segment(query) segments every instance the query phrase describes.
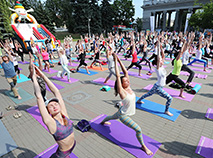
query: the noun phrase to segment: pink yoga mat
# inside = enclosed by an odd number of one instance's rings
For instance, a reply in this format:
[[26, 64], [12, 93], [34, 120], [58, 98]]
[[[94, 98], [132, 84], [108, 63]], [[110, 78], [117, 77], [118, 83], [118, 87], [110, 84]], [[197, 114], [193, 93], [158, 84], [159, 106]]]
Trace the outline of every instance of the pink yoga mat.
[[92, 128], [105, 137], [125, 150], [133, 155], [138, 158], [149, 158], [153, 157], [161, 145], [161, 143], [143, 134], [143, 137], [145, 145], [153, 152], [153, 156], [149, 156], [141, 149], [141, 145], [137, 139], [136, 134], [136, 132], [132, 129], [128, 127], [119, 121], [113, 120], [108, 121], [111, 122], [111, 125], [101, 125], [100, 122], [107, 116], [103, 114], [99, 116], [90, 121], [90, 124]]
[[213, 108], [208, 108], [207, 112], [205, 116], [207, 118], [213, 120]]
[[203, 136], [202, 135], [198, 145], [196, 151], [194, 152], [206, 158], [213, 158], [213, 139], [210, 139], [206, 137]]
[[[198, 74], [196, 72], [194, 77], [197, 78], [205, 79], [209, 76], [208, 75]], [[190, 74], [189, 73], [185, 71], [181, 71], [180, 74], [180, 75], [189, 76]]]
[[58, 70], [55, 70], [50, 68], [50, 72], [47, 70], [43, 69], [42, 71], [47, 73], [50, 74], [58, 72]]
[[[203, 68], [204, 67], [203, 63], [202, 65], [200, 64], [194, 64], [194, 63], [191, 65], [190, 66]], [[213, 69], [213, 66], [208, 66], [209, 69]]]
[[106, 83], [105, 82], [104, 84], [105, 78], [97, 78], [99, 79], [93, 80], [93, 82], [98, 83], [103, 85], [107, 85], [111, 87], [115, 87], [114, 86], [115, 81], [111, 80], [107, 80], [109, 81]]
[[77, 67], [80, 63], [72, 63], [74, 62], [70, 63], [72, 64], [71, 66], [69, 62], [68, 65], [73, 67]]
[[[167, 88], [162, 88], [173, 97], [176, 98], [190, 102], [191, 102], [194, 97], [194, 95], [183, 92], [183, 94], [185, 97], [186, 98], [179, 97], [180, 90], [176, 90]], [[144, 89], [149, 90], [154, 86], [150, 84], [150, 85], [147, 86], [142, 89]]]
[[[151, 76], [143, 74], [140, 74], [143, 76], [139, 76], [138, 73], [139, 72], [128, 71], [128, 75], [131, 76], [133, 76], [139, 78], [145, 79], [149, 79]], [[120, 73], [123, 74], [123, 72]]]
[[66, 83], [71, 84], [75, 82], [80, 81], [78, 79], [70, 78], [71, 82], [68, 82], [67, 77], [61, 78], [62, 77], [52, 76], [54, 77], [50, 77], [56, 80], [61, 81]]

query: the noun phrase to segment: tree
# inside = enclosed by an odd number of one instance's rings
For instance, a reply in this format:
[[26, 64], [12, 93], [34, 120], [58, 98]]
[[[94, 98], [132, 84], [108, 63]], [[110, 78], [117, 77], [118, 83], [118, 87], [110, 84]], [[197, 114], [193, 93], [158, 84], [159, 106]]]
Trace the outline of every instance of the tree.
[[7, 0], [0, 0], [0, 5], [1, 3], [0, 8], [0, 37], [1, 39], [6, 37], [7, 36], [11, 36], [12, 34], [12, 27], [10, 25], [10, 20], [9, 16], [11, 15], [11, 11], [7, 8], [11, 5], [10, 4]]
[[90, 25], [91, 29], [91, 33], [96, 34], [96, 33], [100, 34], [102, 31], [102, 24], [101, 19], [102, 21], [100, 8], [98, 4], [98, 0], [91, 0], [90, 7], [90, 13], [91, 21]]
[[103, 31], [104, 29], [106, 36], [107, 34], [107, 33], [111, 31], [113, 26], [113, 20], [112, 20], [114, 17], [114, 11], [111, 4], [108, 2], [111, 2], [111, 0], [103, 0], [101, 6], [100, 4], [101, 9], [102, 25]]
[[117, 25], [121, 24], [125, 25], [129, 27], [130, 25], [130, 21], [134, 21], [134, 18], [133, 18], [135, 11], [134, 7], [132, 3], [132, 0], [115, 0], [113, 4], [114, 15], [116, 16], [114, 16], [115, 20], [114, 23]]
[[74, 32], [80, 33], [83, 34], [88, 33], [88, 21], [90, 17], [91, 13], [90, 9], [89, 0], [76, 0], [76, 2], [74, 4], [74, 16], [76, 27], [74, 28]]
[[142, 18], [137, 18], [136, 21], [137, 26], [137, 30], [138, 32], [142, 31], [143, 27], [143, 23]]
[[212, 0], [208, 3], [204, 4], [198, 4], [203, 7], [202, 8], [202, 9], [196, 11], [196, 13], [192, 14], [192, 15], [189, 21], [189, 25], [195, 28], [201, 29], [199, 28], [206, 29], [212, 29], [213, 27], [213, 11], [212, 13], [213, 7], [213, 2]]

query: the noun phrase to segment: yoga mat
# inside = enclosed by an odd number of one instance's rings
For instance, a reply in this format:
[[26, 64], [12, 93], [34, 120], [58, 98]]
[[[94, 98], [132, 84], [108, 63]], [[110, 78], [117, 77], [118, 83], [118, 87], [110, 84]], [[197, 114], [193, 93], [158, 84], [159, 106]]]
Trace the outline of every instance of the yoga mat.
[[213, 108], [208, 108], [207, 112], [205, 116], [208, 120], [209, 119], [213, 120]]
[[[57, 89], [58, 87], [58, 90], [65, 88], [64, 87], [53, 82], [52, 82], [56, 87]], [[47, 90], [51, 92], [51, 91], [47, 85], [46, 86], [46, 90]]]
[[0, 129], [1, 133], [0, 142], [0, 157], [8, 153], [9, 152], [10, 152], [18, 147], [14, 140], [13, 139], [10, 135], [6, 128], [0, 119]]
[[[180, 91], [180, 90], [171, 89], [167, 88], [162, 88], [173, 97], [179, 99], [186, 101], [191, 102], [195, 95], [190, 94], [183, 92], [183, 94], [185, 97], [186, 98], [179, 97]], [[144, 89], [149, 90], [151, 89], [153, 85], [149, 84], [151, 85], [149, 85], [145, 87], [144, 88]]]
[[2, 69], [2, 66], [0, 64], [0, 69]]
[[39, 109], [37, 105], [32, 107], [31, 107], [26, 110], [29, 114], [37, 120], [47, 131], [49, 131], [47, 127], [43, 122]]
[[[58, 144], [54, 144], [54, 145], [50, 147], [43, 152], [33, 158], [48, 158], [57, 151], [58, 147]], [[77, 158], [77, 156], [73, 153], [71, 153], [69, 157], [72, 158]]]
[[108, 80], [108, 81], [109, 82], [105, 83], [104, 84], [105, 78], [99, 78], [95, 80], [93, 80], [93, 82], [104, 85], [107, 85], [113, 88], [115, 83], [116, 82], [112, 80]]
[[89, 65], [88, 68], [91, 69], [100, 71], [104, 71], [109, 69], [107, 68], [102, 67], [103, 70], [101, 70], [100, 66], [93, 66], [92, 69]]
[[49, 68], [50, 72], [47, 70], [43, 69], [42, 71], [48, 73], [48, 74], [52, 74], [57, 72], [59, 71], [51, 68], [50, 69]]
[[20, 70], [24, 70], [22, 68], [18, 68]]
[[195, 153], [200, 155], [206, 158], [213, 158], [213, 139], [208, 138], [203, 136], [202, 135], [196, 150]]
[[[147, 67], [142, 66], [142, 70], [149, 71], [151, 70], [149, 69], [151, 68]], [[140, 69], [137, 67], [131, 67], [134, 69]], [[153, 70], [150, 72], [155, 72]]]
[[50, 77], [56, 80], [61, 81], [66, 83], [71, 84], [75, 82], [80, 81], [78, 79], [70, 78], [71, 82], [68, 82], [67, 77], [61, 78], [60, 76], [60, 78], [56, 76], [52, 76], [54, 77]]
[[[201, 86], [202, 84], [203, 83], [191, 82], [191, 86], [193, 87], [197, 84]], [[186, 83], [188, 81], [185, 80], [181, 80]], [[172, 82], [175, 83], [174, 79]]]
[[23, 64], [28, 64], [31, 63], [27, 61], [21, 62], [23, 61], [18, 61], [18, 63]]
[[24, 75], [22, 74], [20, 74], [20, 78], [21, 78], [20, 80], [17, 74], [17, 83], [21, 83], [24, 82], [32, 80], [30, 79]]
[[[197, 68], [193, 67], [190, 67], [191, 70], [202, 72], [209, 73], [211, 73], [211, 70], [207, 70], [205, 71], [202, 69]], [[190, 65], [189, 64], [189, 66], [190, 66]]]
[[91, 76], [97, 74], [99, 73], [94, 71], [89, 70], [90, 74], [87, 73], [86, 69], [78, 69], [80, 70], [76, 72], [80, 73]]
[[154, 156], [158, 149], [161, 145], [159, 142], [145, 135], [143, 135], [144, 142], [147, 147], [153, 152], [153, 156], [149, 156], [141, 149], [141, 145], [137, 139], [136, 134], [136, 132], [132, 129], [128, 127], [119, 121], [113, 120], [108, 121], [111, 122], [111, 125], [101, 125], [100, 122], [107, 116], [103, 114], [99, 116], [90, 121], [90, 123], [91, 127], [99, 133], [113, 142], [125, 150], [133, 155], [138, 158], [149, 158]]
[[[142, 104], [138, 103], [136, 103], [136, 108], [139, 109], [140, 109], [153, 114], [164, 118], [169, 120], [174, 121], [177, 119], [181, 112], [182, 111], [169, 107], [169, 113], [170, 111], [173, 115], [174, 116], [169, 116], [165, 114], [164, 115], [165, 109], [165, 105], [159, 104], [145, 99], [141, 100], [145, 103]], [[136, 97], [136, 102], [139, 98], [140, 97]]]
[[35, 97], [33, 96], [24, 90], [22, 88], [18, 87], [18, 92], [22, 99], [20, 99], [20, 100], [14, 97], [13, 91], [10, 91], [10, 90], [3, 92], [8, 96], [9, 96], [10, 99], [17, 104], [19, 104], [31, 99]]
[[81, 63], [72, 63], [74, 62], [70, 63], [72, 64], [71, 66], [69, 62], [68, 65], [69, 66], [76, 67]]
[[[209, 76], [208, 75], [204, 75], [195, 73], [194, 77], [197, 78], [205, 79]], [[181, 71], [180, 74], [180, 75], [189, 76], [190, 74], [189, 73], [185, 71]]]
[[[198, 64], [194, 64], [194, 63], [191, 65], [190, 66], [202, 68], [204, 67], [202, 63], [202, 65]], [[209, 69], [213, 69], [213, 66], [208, 66]]]
[[[133, 76], [139, 78], [145, 79], [149, 79], [151, 76], [143, 74], [140, 74], [143, 76], [139, 76], [138, 73], [139, 72], [128, 71], [128, 75], [131, 76]], [[123, 72], [120, 73], [123, 74]]]
[[58, 63], [60, 61], [58, 60], [52, 60], [52, 63], [51, 60], [48, 61], [52, 64], [54, 63]]

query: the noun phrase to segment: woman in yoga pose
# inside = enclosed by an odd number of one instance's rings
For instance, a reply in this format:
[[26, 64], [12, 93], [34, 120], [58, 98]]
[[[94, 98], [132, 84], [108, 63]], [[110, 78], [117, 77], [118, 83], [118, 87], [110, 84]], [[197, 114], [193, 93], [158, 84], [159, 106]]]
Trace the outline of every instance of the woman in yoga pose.
[[157, 58], [154, 59], [156, 60], [153, 60], [152, 64], [157, 66], [155, 70], [156, 72], [158, 81], [154, 84], [151, 90], [142, 96], [140, 97], [142, 98], [138, 99], [137, 103], [143, 103], [141, 104], [145, 103], [141, 101], [141, 100], [146, 98], [156, 93], [162, 97], [167, 99], [165, 110], [165, 112], [164, 113], [170, 116], [173, 116], [173, 114], [169, 112], [169, 107], [172, 101], [172, 97], [165, 91], [163, 90], [163, 86], [165, 86], [166, 76], [166, 71], [163, 66], [165, 57], [163, 49], [161, 44], [160, 43], [157, 47]]
[[[135, 100], [135, 94], [132, 90], [130, 86], [129, 78], [128, 73], [125, 67], [118, 57], [116, 56], [118, 55], [113, 54], [115, 63], [116, 79], [117, 79], [115, 83], [114, 90], [115, 88], [115, 95], [116, 97], [118, 93], [119, 94], [122, 101], [123, 106], [121, 106], [117, 112], [114, 115], [106, 117], [101, 123], [102, 125], [107, 124], [108, 124], [109, 126], [110, 122], [106, 122], [113, 119], [120, 119], [120, 121], [129, 127], [136, 131], [136, 136], [138, 140], [142, 146], [142, 150], [148, 155], [152, 155], [153, 154], [146, 146], [143, 141], [142, 132], [142, 131], [138, 124], [133, 121], [130, 117], [131, 116], [135, 114], [135, 107], [136, 109]], [[117, 63], [118, 61], [124, 74], [124, 76], [120, 77], [120, 74]]]
[[[53, 158], [65, 158], [69, 157], [75, 146], [76, 142], [74, 138], [74, 135], [72, 121], [68, 119], [69, 117], [63, 100], [61, 95], [59, 91], [51, 81], [35, 66], [33, 69], [33, 74], [32, 79], [34, 87], [35, 94], [37, 99], [37, 103], [44, 123], [47, 127], [49, 130], [50, 134], [52, 134], [55, 140], [58, 144], [59, 146], [56, 152], [50, 157]], [[50, 99], [44, 102], [39, 85], [37, 81], [37, 76], [34, 74], [36, 73], [41, 77], [42, 77], [53, 94], [54, 94], [55, 98]]]

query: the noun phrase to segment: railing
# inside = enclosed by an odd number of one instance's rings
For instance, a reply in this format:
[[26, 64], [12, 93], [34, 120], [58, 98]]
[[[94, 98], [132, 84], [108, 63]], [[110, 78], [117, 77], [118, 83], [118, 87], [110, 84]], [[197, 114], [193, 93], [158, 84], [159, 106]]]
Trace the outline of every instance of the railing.
[[153, 5], [161, 3], [169, 3], [174, 2], [187, 1], [192, 1], [190, 0], [144, 0], [143, 3], [144, 6], [149, 5]]

